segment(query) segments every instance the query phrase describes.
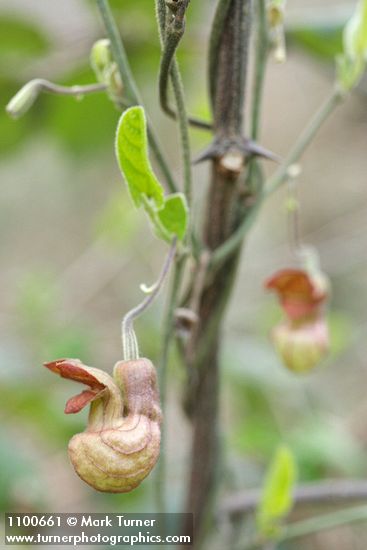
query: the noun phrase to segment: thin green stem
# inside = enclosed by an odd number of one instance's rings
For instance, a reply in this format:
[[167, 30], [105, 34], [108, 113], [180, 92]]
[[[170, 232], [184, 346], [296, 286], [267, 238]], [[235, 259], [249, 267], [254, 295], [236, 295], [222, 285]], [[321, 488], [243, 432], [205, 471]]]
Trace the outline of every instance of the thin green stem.
[[[161, 103], [162, 107], [165, 99], [167, 100], [168, 84], [168, 76], [170, 76], [177, 108], [177, 115], [179, 128], [184, 176], [184, 190], [189, 207], [191, 203], [192, 183], [191, 156], [189, 133], [189, 123], [186, 108], [183, 85], [177, 62], [175, 58], [175, 52], [184, 31], [184, 19], [182, 21], [181, 29], [179, 33], [171, 32], [167, 32], [167, 16], [164, 0], [156, 0], [156, 9], [159, 26], [159, 32], [163, 50], [160, 71], [159, 86]], [[174, 36], [174, 42], [170, 39]], [[185, 10], [182, 16], [184, 18]]]
[[256, 44], [254, 66], [253, 97], [251, 113], [251, 121], [250, 136], [255, 141], [259, 138], [260, 119], [260, 115], [262, 103], [264, 84], [266, 66], [269, 48], [269, 43], [266, 13], [266, 4], [265, 0], [258, 0], [256, 4], [257, 10], [257, 21]]
[[272, 177], [268, 181], [264, 190], [265, 196], [269, 196], [274, 192], [285, 182], [289, 179], [289, 167], [298, 161], [317, 133], [320, 128], [337, 106], [340, 104], [344, 97], [339, 88], [335, 87], [330, 95], [321, 106], [304, 130], [282, 164]]
[[177, 107], [179, 129], [181, 145], [184, 180], [184, 191], [188, 205], [190, 208], [192, 200], [192, 178], [191, 157], [191, 153], [189, 133], [189, 127], [182, 82], [176, 61], [175, 60], [171, 70], [172, 80], [172, 85]]
[[[96, 0], [102, 18], [105, 26], [108, 37], [111, 43], [111, 49], [121, 77], [128, 100], [133, 104], [143, 105], [141, 97], [129, 64], [126, 52], [110, 7], [108, 0]], [[148, 135], [150, 144], [157, 161], [166, 180], [168, 188], [173, 192], [178, 191], [170, 169], [164, 155], [160, 144], [151, 126], [151, 124], [148, 120]]]
[[336, 88], [317, 112], [305, 129], [284, 161], [275, 174], [271, 177], [258, 197], [255, 204], [251, 207], [250, 211], [230, 238], [213, 252], [211, 262], [211, 266], [218, 266], [241, 245], [244, 237], [252, 226], [265, 199], [273, 193], [283, 184], [289, 179], [289, 170], [290, 166], [298, 161], [322, 125], [342, 100], [343, 96], [337, 88]]
[[108, 37], [111, 43], [111, 47], [113, 55], [118, 67], [128, 100], [142, 104], [139, 91], [130, 67], [126, 52], [117, 27], [114, 17], [110, 8], [108, 0], [96, 0], [100, 12], [105, 26]]
[[[169, 355], [172, 341], [174, 322], [174, 316], [177, 305], [182, 278], [184, 265], [184, 257], [180, 257], [177, 261], [174, 268], [172, 283], [168, 299], [168, 305], [166, 315], [164, 322], [164, 330], [161, 356], [159, 364], [159, 376], [160, 398], [162, 410], [165, 411], [166, 407], [167, 374]], [[166, 495], [165, 491], [166, 485], [166, 452], [165, 448], [166, 440], [166, 433], [164, 428], [161, 435], [161, 451], [156, 470], [156, 497], [158, 512], [163, 513], [167, 512], [166, 501]]]

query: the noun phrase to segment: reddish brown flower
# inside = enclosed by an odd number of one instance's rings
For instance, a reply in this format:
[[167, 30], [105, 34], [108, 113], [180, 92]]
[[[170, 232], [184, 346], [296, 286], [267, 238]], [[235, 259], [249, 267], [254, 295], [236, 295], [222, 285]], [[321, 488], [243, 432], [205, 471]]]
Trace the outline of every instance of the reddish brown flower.
[[77, 359], [61, 359], [44, 364], [47, 368], [65, 378], [86, 384], [90, 388], [69, 399], [64, 410], [67, 414], [78, 412], [88, 404], [91, 405], [86, 431], [76, 435], [70, 440], [68, 450], [71, 461], [78, 475], [86, 482], [99, 491], [114, 492], [127, 492], [137, 487], [153, 468], [159, 456], [161, 411], [160, 411], [155, 368], [149, 360], [141, 358], [136, 360], [118, 362], [115, 366], [113, 379], [107, 372], [87, 366]]
[[324, 317], [324, 306], [328, 296], [328, 282], [324, 274], [311, 275], [304, 270], [292, 269], [287, 269], [278, 272], [265, 282], [266, 289], [275, 291], [278, 295], [286, 319], [274, 328], [272, 332], [272, 339], [285, 365], [291, 370], [298, 372], [308, 371], [315, 367], [327, 354], [329, 347], [329, 336], [328, 327]]

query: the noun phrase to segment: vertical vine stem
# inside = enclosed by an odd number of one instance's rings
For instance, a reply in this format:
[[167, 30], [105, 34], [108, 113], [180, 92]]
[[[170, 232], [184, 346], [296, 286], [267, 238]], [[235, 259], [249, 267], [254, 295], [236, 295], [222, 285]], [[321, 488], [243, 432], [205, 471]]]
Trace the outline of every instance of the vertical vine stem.
[[[105, 26], [108, 37], [111, 43], [111, 49], [119, 71], [126, 93], [127, 99], [133, 104], [143, 105], [141, 97], [129, 64], [125, 49], [118, 30], [117, 26], [110, 8], [108, 0], [96, 0], [99, 10]], [[156, 159], [164, 176], [170, 191], [175, 192], [177, 189], [173, 176], [163, 153], [162, 148], [153, 130], [150, 122], [148, 120], [148, 135], [150, 144]]]
[[[199, 548], [212, 520], [211, 512], [217, 488], [219, 456], [220, 452], [218, 441], [219, 423], [219, 359], [221, 339], [221, 325], [238, 266], [239, 255], [237, 251], [216, 271], [210, 270], [199, 300], [198, 321], [194, 339], [190, 344], [192, 351], [186, 358], [188, 377], [186, 393], [186, 410], [192, 423], [193, 431], [190, 477], [186, 510], [194, 513], [195, 548]], [[251, 0], [230, 0], [227, 5], [223, 0], [219, 0], [210, 41], [210, 59], [216, 58], [216, 63], [211, 63], [210, 90], [215, 132], [214, 138], [219, 150], [226, 148], [228, 143], [233, 144], [234, 153], [242, 160], [245, 153], [237, 144], [242, 143], [243, 115], [244, 109], [248, 46], [251, 16]], [[210, 254], [219, 246], [228, 239], [237, 226], [237, 206], [239, 202], [240, 182], [244, 176], [245, 162], [240, 162], [240, 169], [228, 169], [219, 153], [213, 160], [211, 170], [211, 181], [207, 198], [207, 210], [205, 218], [202, 241]]]
[[[184, 177], [184, 190], [189, 207], [191, 202], [192, 175], [188, 117], [186, 109], [183, 85], [178, 65], [173, 53], [170, 63], [166, 68], [171, 80], [177, 111]], [[169, 296], [166, 316], [164, 321], [162, 349], [160, 361], [159, 378], [162, 411], [165, 411], [168, 362], [173, 335], [174, 313], [177, 306], [186, 257], [182, 255], [176, 262]], [[156, 485], [156, 496], [158, 508], [161, 512], [166, 512], [166, 497], [165, 493], [166, 481], [166, 459], [165, 452], [166, 434], [163, 428], [161, 446], [161, 455], [157, 466]], [[165, 0], [156, 0], [156, 10], [161, 43], [164, 54], [167, 19], [166, 5]], [[162, 67], [160, 73], [162, 79]]]
[[[165, 413], [166, 407], [167, 371], [169, 358], [174, 328], [174, 315], [178, 299], [184, 265], [184, 257], [179, 257], [176, 262], [173, 273], [171, 287], [168, 298], [167, 305], [167, 309], [164, 321], [162, 348], [160, 360], [159, 381], [161, 408]], [[155, 481], [156, 485], [156, 499], [158, 511], [163, 514], [167, 511], [166, 500], [166, 431], [164, 428], [161, 433], [161, 450], [159, 460], [157, 464]]]

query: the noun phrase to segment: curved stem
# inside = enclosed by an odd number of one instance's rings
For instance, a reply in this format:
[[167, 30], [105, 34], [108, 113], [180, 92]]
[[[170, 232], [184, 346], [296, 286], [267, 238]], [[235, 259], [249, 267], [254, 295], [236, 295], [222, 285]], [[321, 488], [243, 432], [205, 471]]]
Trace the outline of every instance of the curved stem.
[[[177, 62], [174, 58], [175, 52], [182, 37], [184, 28], [179, 36], [174, 32], [169, 34], [166, 41], [166, 23], [167, 19], [166, 12], [166, 4], [165, 0], [156, 0], [156, 9], [159, 26], [161, 42], [163, 48], [163, 52], [160, 66], [159, 83], [159, 91], [161, 108], [167, 115], [174, 119], [180, 118], [180, 108], [176, 96], [177, 112], [169, 105], [168, 96], [168, 91], [169, 77], [171, 78], [173, 86], [178, 85], [182, 88], [180, 84], [181, 79], [178, 67]], [[187, 122], [193, 126], [201, 129], [208, 130], [212, 130], [212, 124], [206, 122], [186, 115]]]
[[[136, 104], [143, 105], [141, 97], [130, 67], [124, 46], [108, 2], [108, 0], [96, 0], [100, 12], [106, 29], [107, 34], [110, 40], [112, 52], [115, 60], [128, 98], [132, 104]], [[148, 135], [150, 144], [169, 188], [173, 192], [178, 191], [170, 169], [162, 151], [159, 141], [156, 137], [151, 125], [148, 120]]]
[[[167, 22], [166, 5], [164, 0], [156, 0], [156, 8], [160, 38], [163, 50], [160, 67], [159, 88], [162, 108], [163, 106], [162, 101], [167, 100], [168, 86], [168, 77], [170, 76], [172, 83], [174, 95], [177, 107], [177, 115], [179, 126], [181, 144], [184, 175], [184, 190], [189, 207], [191, 203], [192, 174], [191, 165], [191, 158], [188, 120], [182, 82], [177, 62], [175, 58], [175, 52], [184, 31], [184, 18], [186, 9], [188, 5], [188, 0], [182, 8], [181, 21], [179, 28], [181, 30], [176, 34], [176, 27], [168, 26]], [[176, 38], [172, 43], [172, 37]], [[167, 29], [171, 29], [170, 33]]]
[[[148, 295], [143, 301], [128, 312], [123, 318], [121, 328], [124, 359], [128, 359], [137, 358], [136, 355], [138, 353], [137, 346], [134, 341], [135, 337], [133, 329], [133, 321], [139, 316], [151, 305], [159, 293], [162, 287], [167, 274], [173, 261], [176, 252], [177, 238], [174, 238], [160, 275], [155, 284], [151, 287]], [[135, 357], [130, 357], [132, 353]]]

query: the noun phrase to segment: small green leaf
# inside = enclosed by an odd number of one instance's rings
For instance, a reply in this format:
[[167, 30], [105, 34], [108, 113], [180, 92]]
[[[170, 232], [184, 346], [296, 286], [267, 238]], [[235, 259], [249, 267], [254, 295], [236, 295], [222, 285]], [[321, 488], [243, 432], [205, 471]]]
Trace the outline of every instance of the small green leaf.
[[158, 211], [158, 216], [162, 225], [167, 232], [173, 235], [177, 235], [178, 239], [182, 240], [186, 232], [187, 225], [188, 211], [187, 205], [185, 197], [182, 193], [176, 193], [168, 196], [165, 201], [163, 208]]
[[366, 68], [367, 56], [367, 0], [360, 0], [357, 5], [356, 10], [345, 26], [343, 35], [344, 53], [337, 58], [337, 75], [339, 83], [344, 90], [348, 91], [355, 87], [359, 82]]
[[162, 186], [155, 176], [149, 161], [148, 150], [147, 125], [144, 110], [140, 105], [126, 110], [121, 117], [118, 125], [116, 139], [116, 155], [122, 173], [127, 183], [129, 191], [136, 207], [143, 206], [149, 217], [156, 235], [164, 240], [169, 241], [176, 235], [181, 241], [185, 234], [187, 225], [188, 211], [185, 196], [181, 193], [172, 194], [164, 198], [164, 191]]
[[163, 188], [155, 176], [152, 169], [149, 161], [148, 152], [146, 120], [143, 107], [136, 106], [128, 109], [123, 113], [118, 124], [116, 138], [116, 154], [119, 165], [127, 184], [132, 198], [136, 206], [140, 206], [144, 202], [144, 198], [150, 199], [156, 208], [163, 206]]
[[345, 52], [349, 58], [354, 60], [358, 58], [367, 61], [367, 0], [360, 0], [354, 13], [346, 25], [344, 32], [344, 46]]
[[289, 512], [293, 504], [293, 491], [296, 478], [296, 466], [293, 454], [287, 447], [279, 447], [266, 476], [261, 500], [258, 507], [257, 514], [257, 520], [259, 531], [266, 536], [276, 536], [280, 528], [280, 524], [282, 520]]

